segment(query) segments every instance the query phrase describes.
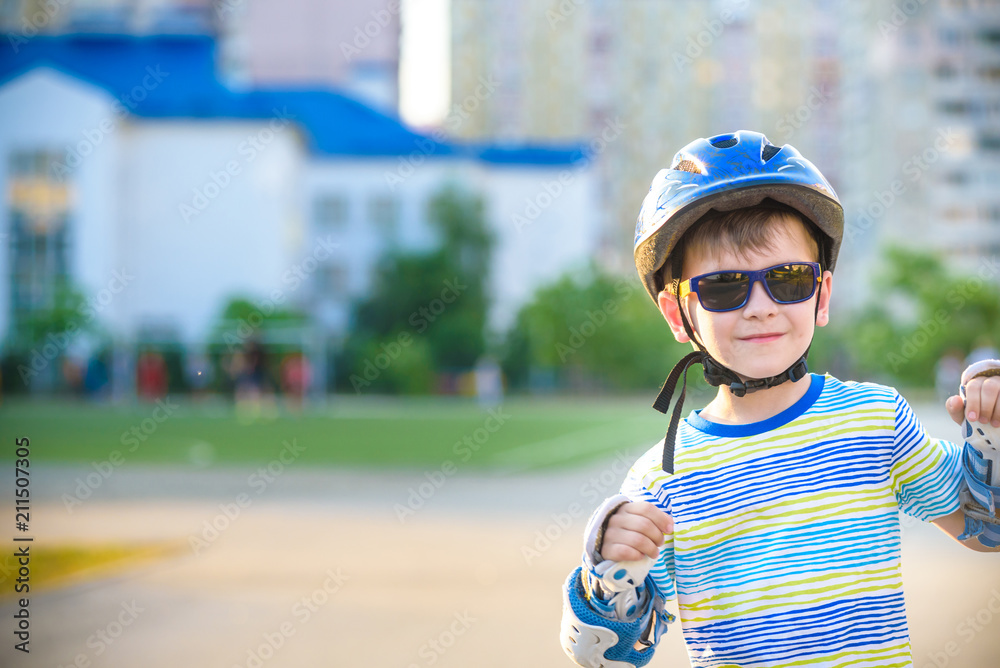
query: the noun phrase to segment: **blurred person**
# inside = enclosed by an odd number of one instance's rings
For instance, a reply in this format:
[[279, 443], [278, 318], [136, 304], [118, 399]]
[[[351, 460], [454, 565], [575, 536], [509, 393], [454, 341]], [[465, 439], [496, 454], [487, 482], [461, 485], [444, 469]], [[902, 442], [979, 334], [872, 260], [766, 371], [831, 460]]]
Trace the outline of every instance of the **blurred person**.
[[243, 350], [235, 353], [232, 358], [231, 373], [234, 383], [234, 393], [237, 415], [240, 420], [248, 423], [262, 417], [271, 418], [276, 416], [273, 391], [267, 373], [267, 354], [261, 343], [255, 339], [249, 339], [244, 345]]
[[77, 395], [81, 393], [83, 386], [83, 372], [82, 363], [74, 356], [66, 355], [62, 357], [61, 368], [61, 373], [64, 385], [69, 393], [73, 395]]
[[168, 375], [165, 361], [161, 353], [153, 349], [147, 349], [141, 353], [137, 361], [136, 366], [137, 393], [140, 398], [148, 401], [152, 401], [166, 396], [168, 384]]
[[280, 370], [282, 391], [285, 396], [285, 401], [288, 408], [294, 412], [300, 412], [304, 402], [304, 398], [310, 382], [311, 374], [306, 357], [299, 351], [286, 355], [282, 361]]
[[[617, 494], [600, 504], [585, 528], [583, 562], [565, 581], [561, 640], [565, 653], [580, 666], [645, 666], [673, 618], [664, 605], [675, 599], [692, 666], [747, 666], [912, 666], [900, 564], [900, 511], [931, 523], [966, 547], [981, 552], [999, 552], [1000, 458], [1000, 360], [984, 360], [964, 370], [958, 395], [950, 396], [943, 406], [966, 440], [964, 446], [927, 436], [905, 400], [893, 388], [808, 372], [806, 360], [816, 327], [826, 326], [845, 217], [838, 197], [819, 170], [790, 146], [775, 147], [761, 133], [743, 131], [690, 142], [654, 180], [640, 210], [635, 239], [635, 260], [639, 276], [677, 341], [696, 348], [673, 367], [653, 406], [666, 414], [679, 382], [680, 390], [665, 438], [638, 459]], [[681, 419], [688, 367], [701, 363], [707, 383], [719, 388], [711, 403]]]
[[474, 370], [475, 378], [475, 384], [477, 400], [480, 406], [484, 408], [491, 408], [501, 405], [503, 398], [503, 387], [502, 372], [499, 364], [494, 358], [488, 355], [484, 355], [478, 359]]
[[91, 355], [87, 363], [83, 382], [86, 395], [93, 399], [101, 398], [105, 396], [109, 388], [109, 379], [107, 367], [100, 355], [95, 353]]
[[214, 376], [211, 361], [207, 355], [200, 351], [186, 355], [185, 366], [187, 381], [193, 398], [197, 400], [203, 399], [206, 395]]

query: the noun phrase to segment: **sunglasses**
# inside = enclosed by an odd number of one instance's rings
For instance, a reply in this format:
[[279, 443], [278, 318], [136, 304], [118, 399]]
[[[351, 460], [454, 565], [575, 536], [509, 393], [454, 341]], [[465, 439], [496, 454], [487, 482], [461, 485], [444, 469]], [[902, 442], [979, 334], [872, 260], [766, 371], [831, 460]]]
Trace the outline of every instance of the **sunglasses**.
[[718, 271], [695, 276], [680, 283], [678, 295], [682, 298], [691, 293], [695, 293], [704, 309], [711, 312], [725, 312], [743, 308], [747, 302], [754, 283], [760, 281], [771, 299], [778, 304], [792, 304], [810, 300], [822, 279], [820, 265], [812, 262], [799, 262], [782, 264], [756, 271]]

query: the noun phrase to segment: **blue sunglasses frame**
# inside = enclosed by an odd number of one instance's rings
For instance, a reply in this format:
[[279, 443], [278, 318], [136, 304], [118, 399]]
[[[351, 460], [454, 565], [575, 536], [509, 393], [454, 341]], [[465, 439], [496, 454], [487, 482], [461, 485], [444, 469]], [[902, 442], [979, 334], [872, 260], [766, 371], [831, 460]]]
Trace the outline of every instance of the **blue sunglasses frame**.
[[[822, 274], [820, 264], [816, 262], [787, 262], [756, 271], [734, 270], [715, 271], [692, 277], [680, 283], [678, 287], [679, 298], [683, 298], [692, 292], [697, 295], [700, 303], [705, 310], [711, 312], [726, 312], [741, 309], [746, 305], [752, 292], [754, 283], [759, 281], [772, 301], [779, 304], [793, 304], [807, 301], [815, 295], [817, 285], [822, 282]], [[711, 308], [706, 305], [700, 291], [700, 281], [705, 278], [730, 273], [744, 274], [749, 276], [749, 282], [741, 304], [728, 308]], [[766, 279], [767, 274], [776, 269], [799, 266], [809, 266], [815, 279], [812, 283], [812, 289], [806, 297], [790, 301], [779, 300], [773, 295]]]

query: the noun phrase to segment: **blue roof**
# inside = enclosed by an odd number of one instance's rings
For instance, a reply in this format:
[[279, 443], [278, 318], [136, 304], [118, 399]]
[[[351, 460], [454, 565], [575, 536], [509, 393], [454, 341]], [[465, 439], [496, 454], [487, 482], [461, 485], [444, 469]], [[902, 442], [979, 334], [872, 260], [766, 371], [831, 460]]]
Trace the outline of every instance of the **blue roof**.
[[381, 113], [349, 97], [331, 90], [254, 89], [245, 91], [233, 90], [219, 80], [216, 70], [217, 49], [214, 37], [201, 35], [146, 35], [71, 34], [28, 38], [17, 35], [5, 35], [9, 48], [0, 49], [0, 85], [38, 66], [48, 66], [102, 88], [116, 98], [126, 101], [132, 90], [156, 71], [163, 81], [142, 100], [126, 105], [134, 116], [146, 118], [223, 118], [260, 119], [273, 118], [280, 109], [300, 126], [313, 153], [335, 156], [394, 156], [414, 153], [477, 158], [493, 164], [565, 165], [574, 163], [583, 157], [579, 147], [525, 146], [521, 147], [467, 146], [436, 141], [403, 125], [398, 119]]

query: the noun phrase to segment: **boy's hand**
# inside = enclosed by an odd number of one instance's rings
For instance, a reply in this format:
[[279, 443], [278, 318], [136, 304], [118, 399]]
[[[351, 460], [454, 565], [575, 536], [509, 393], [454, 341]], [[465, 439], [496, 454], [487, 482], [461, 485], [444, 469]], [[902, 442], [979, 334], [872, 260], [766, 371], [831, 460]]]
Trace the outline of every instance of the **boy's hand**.
[[990, 425], [995, 428], [1000, 428], [1000, 376], [995, 376], [973, 378], [966, 383], [966, 401], [964, 407], [961, 396], [955, 395], [949, 398], [945, 404], [950, 416], [958, 424], [962, 424], [967, 416], [970, 423], [977, 422]]
[[[638, 560], [644, 557], [656, 558], [664, 541], [664, 535], [673, 533], [674, 527], [673, 519], [654, 505], [646, 502], [631, 502], [623, 505], [609, 518], [604, 534], [600, 552], [604, 559], [617, 562]], [[996, 414], [1000, 417], [1000, 409]]]

